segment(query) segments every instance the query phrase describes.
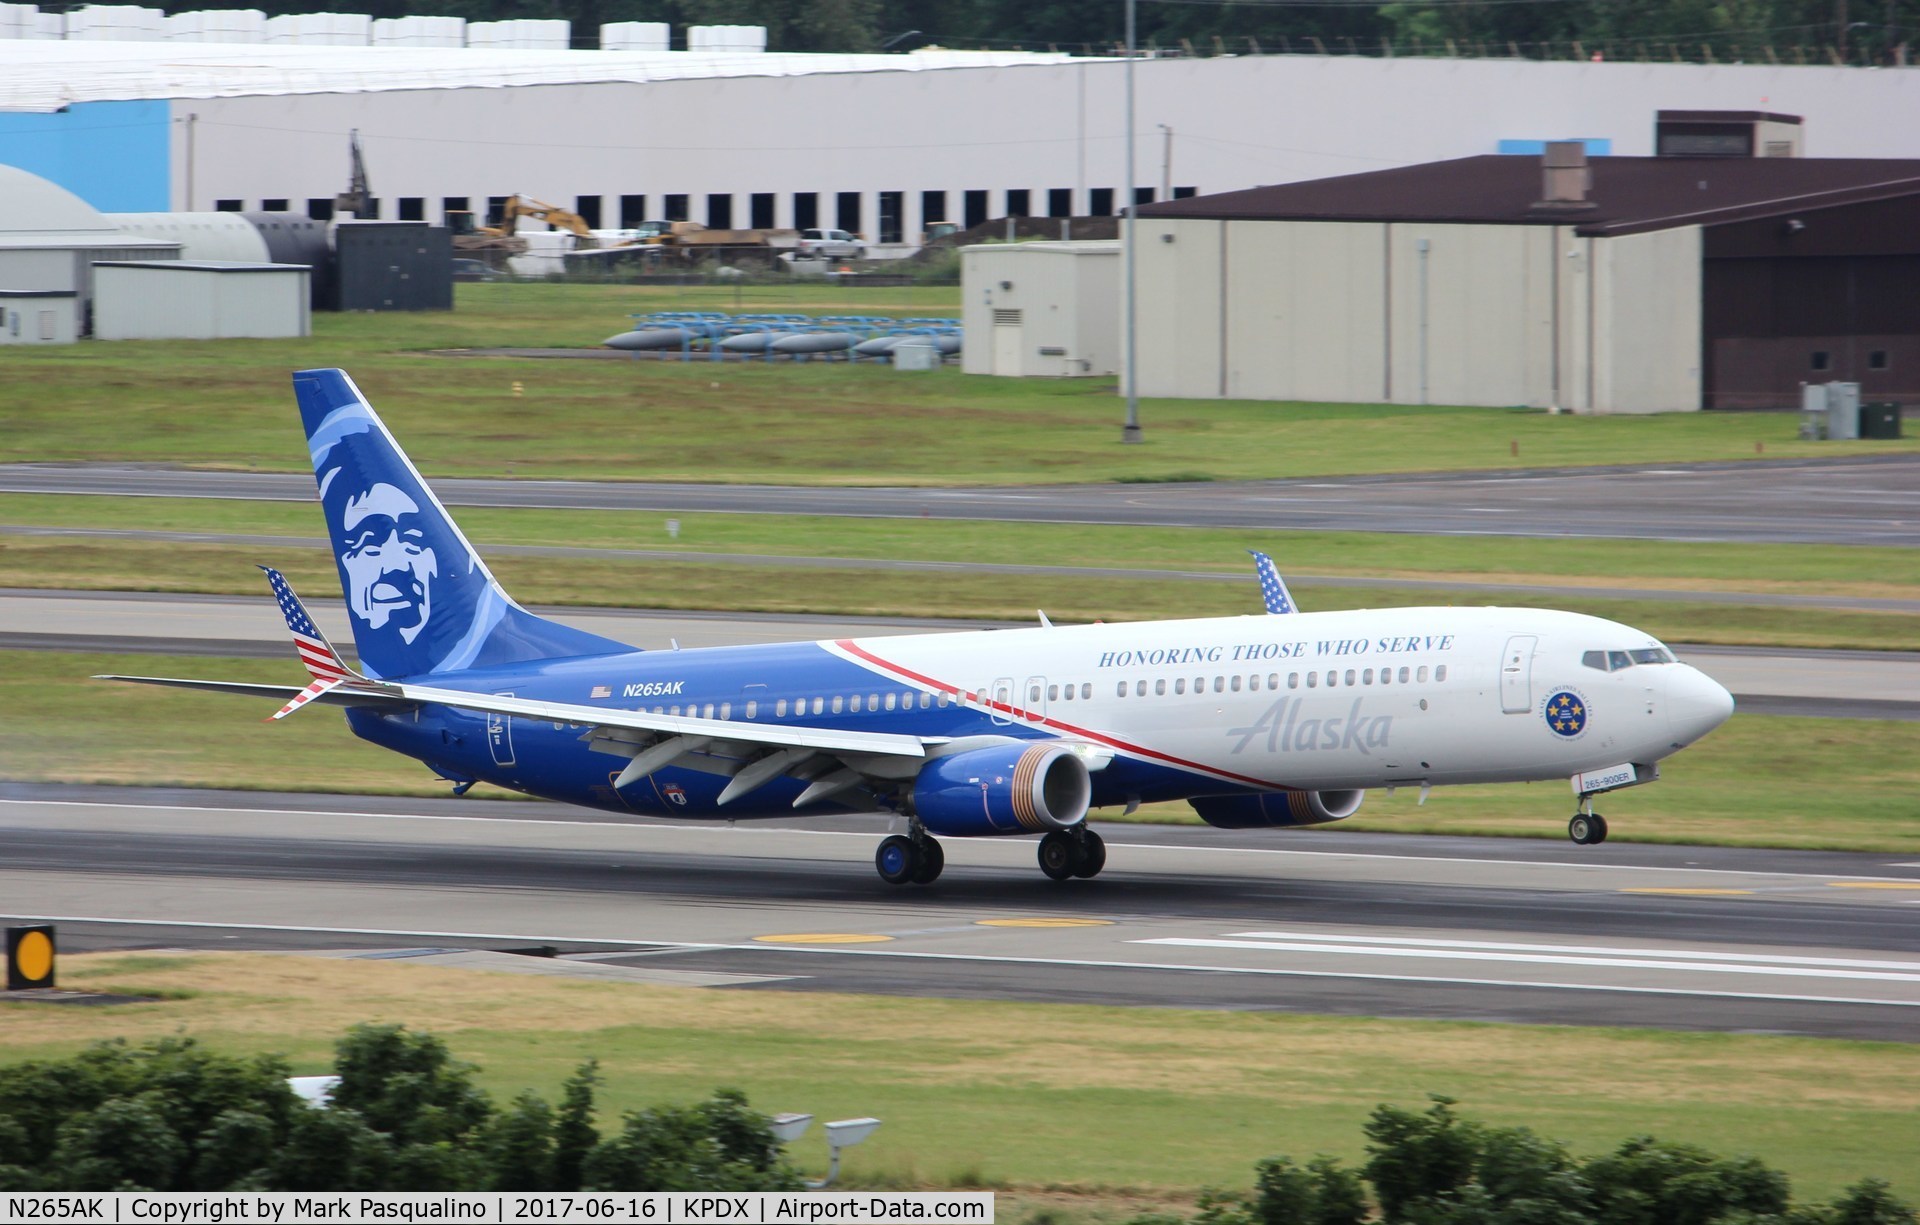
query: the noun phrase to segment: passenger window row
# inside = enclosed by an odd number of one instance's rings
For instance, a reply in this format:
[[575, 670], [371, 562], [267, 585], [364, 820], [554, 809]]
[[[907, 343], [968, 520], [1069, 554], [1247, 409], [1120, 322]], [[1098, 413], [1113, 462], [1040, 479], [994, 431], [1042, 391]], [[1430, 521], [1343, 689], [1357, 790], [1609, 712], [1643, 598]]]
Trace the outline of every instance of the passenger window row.
[[[831, 712], [835, 714], [942, 708], [952, 705], [956, 699], [945, 692], [936, 695], [921, 691], [890, 691], [881, 693], [803, 697], [794, 699], [780, 698], [772, 701], [772, 714], [774, 718], [800, 717]], [[732, 702], [653, 707], [652, 713], [725, 720], [732, 719]], [[752, 720], [760, 717], [763, 701], [751, 698], [742, 705], [744, 719]]]

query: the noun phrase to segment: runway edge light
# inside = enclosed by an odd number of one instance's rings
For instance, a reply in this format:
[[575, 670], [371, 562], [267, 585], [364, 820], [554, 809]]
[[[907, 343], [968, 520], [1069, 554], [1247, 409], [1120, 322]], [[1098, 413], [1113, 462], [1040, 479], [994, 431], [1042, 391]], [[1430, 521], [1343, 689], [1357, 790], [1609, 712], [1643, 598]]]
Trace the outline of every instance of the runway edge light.
[[51, 989], [55, 984], [55, 968], [56, 956], [55, 929], [51, 924], [8, 928], [6, 934], [7, 974], [7, 990]]

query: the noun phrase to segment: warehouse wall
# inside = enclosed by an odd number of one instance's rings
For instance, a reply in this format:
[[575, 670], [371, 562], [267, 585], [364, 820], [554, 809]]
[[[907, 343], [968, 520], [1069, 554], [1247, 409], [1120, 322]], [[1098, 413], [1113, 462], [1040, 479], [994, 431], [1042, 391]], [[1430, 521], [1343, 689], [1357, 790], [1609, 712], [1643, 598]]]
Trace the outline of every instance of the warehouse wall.
[[1702, 256], [1700, 227], [1683, 228], [1609, 239], [1597, 244], [1601, 252], [1596, 257], [1596, 402], [1600, 412], [1640, 413], [1699, 409], [1702, 405]]
[[[440, 222], [444, 197], [463, 196], [482, 209], [487, 196], [523, 192], [570, 208], [578, 196], [598, 196], [607, 226], [617, 221], [621, 194], [645, 194], [648, 217], [659, 218], [665, 193], [687, 194], [692, 219], [704, 221], [707, 193], [729, 194], [735, 218], [747, 216], [750, 192], [774, 193], [777, 225], [792, 223], [794, 192], [817, 193], [822, 225], [835, 225], [835, 193], [858, 194], [864, 231], [877, 229], [880, 191], [902, 191], [907, 234], [924, 229], [920, 192], [943, 191], [948, 219], [961, 219], [966, 190], [988, 191], [990, 214], [1004, 214], [1008, 188], [1030, 192], [1032, 212], [1045, 213], [1049, 188], [1073, 191], [1075, 212], [1090, 212], [1090, 191], [1123, 187], [1122, 65], [1110, 62], [775, 78], [206, 99], [172, 103], [173, 208], [186, 208], [186, 115], [195, 113], [195, 208], [230, 198], [253, 210], [285, 198], [297, 212], [347, 186], [347, 131], [359, 128], [375, 192], [392, 220], [400, 197], [423, 199], [426, 221]], [[1501, 139], [1606, 137], [1618, 155], [1648, 155], [1656, 109], [1715, 108], [1761, 97], [1805, 117], [1808, 156], [1920, 157], [1920, 124], [1887, 123], [1887, 115], [1920, 113], [1920, 73], [1771, 65], [1683, 65], [1263, 56], [1138, 63], [1138, 179], [1149, 188], [1161, 178], [1159, 123], [1174, 129], [1171, 182], [1213, 192], [1493, 152]], [[1296, 117], [1283, 138], [1274, 134], [1275, 115]]]
[[[972, 341], [962, 349], [962, 370], [978, 374], [1055, 377], [1114, 374], [1119, 368], [1119, 248], [1117, 243], [1063, 244], [1041, 242], [967, 247], [962, 250], [962, 324]], [[1008, 316], [1017, 311], [1017, 324]]]
[[1142, 222], [1140, 252], [1140, 377], [1142, 395], [1374, 403], [1557, 407], [1574, 411], [1645, 412], [1699, 408], [1700, 236], [1693, 228], [1605, 240], [1577, 238], [1571, 227], [1169, 220]]

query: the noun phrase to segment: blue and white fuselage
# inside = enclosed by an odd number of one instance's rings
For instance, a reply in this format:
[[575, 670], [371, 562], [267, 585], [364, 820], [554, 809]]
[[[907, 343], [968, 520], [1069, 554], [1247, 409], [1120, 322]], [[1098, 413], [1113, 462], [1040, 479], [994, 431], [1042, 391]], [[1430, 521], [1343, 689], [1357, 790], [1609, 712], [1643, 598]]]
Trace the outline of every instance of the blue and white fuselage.
[[[1234, 828], [1317, 824], [1351, 815], [1367, 788], [1570, 778], [1583, 806], [1568, 827], [1577, 842], [1600, 841], [1606, 825], [1586, 809], [1588, 796], [1657, 778], [1655, 763], [1722, 724], [1733, 709], [1728, 692], [1637, 629], [1599, 618], [1538, 608], [1405, 608], [932, 634], [645, 652], [531, 615], [507, 596], [344, 373], [312, 370], [295, 377], [362, 666], [357, 672], [335, 655], [276, 572], [271, 580], [315, 682], [287, 703], [342, 704], [357, 736], [420, 760], [462, 788], [481, 782], [611, 812], [727, 820], [884, 808], [907, 816], [910, 832], [883, 842], [877, 866], [890, 882], [932, 881], [943, 861], [933, 836], [1042, 834], [1041, 867], [1057, 879], [1096, 874], [1105, 854], [1085, 820], [1092, 808], [1186, 799], [1211, 824]], [[160, 678], [125, 678], [287, 696], [295, 690]]]

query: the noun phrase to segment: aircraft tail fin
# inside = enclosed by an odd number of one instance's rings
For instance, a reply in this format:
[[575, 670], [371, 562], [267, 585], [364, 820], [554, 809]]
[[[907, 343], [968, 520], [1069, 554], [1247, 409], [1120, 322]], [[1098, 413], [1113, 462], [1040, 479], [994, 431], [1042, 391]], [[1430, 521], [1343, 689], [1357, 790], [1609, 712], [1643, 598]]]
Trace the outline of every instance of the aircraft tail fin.
[[519, 606], [499, 584], [351, 379], [338, 368], [296, 372], [294, 385], [361, 665], [367, 676], [380, 678], [420, 675], [542, 659], [629, 652], [630, 646], [535, 616]]
[[1255, 561], [1256, 569], [1267, 613], [1276, 615], [1294, 613], [1298, 610], [1271, 557], [1264, 552], [1249, 550]]

